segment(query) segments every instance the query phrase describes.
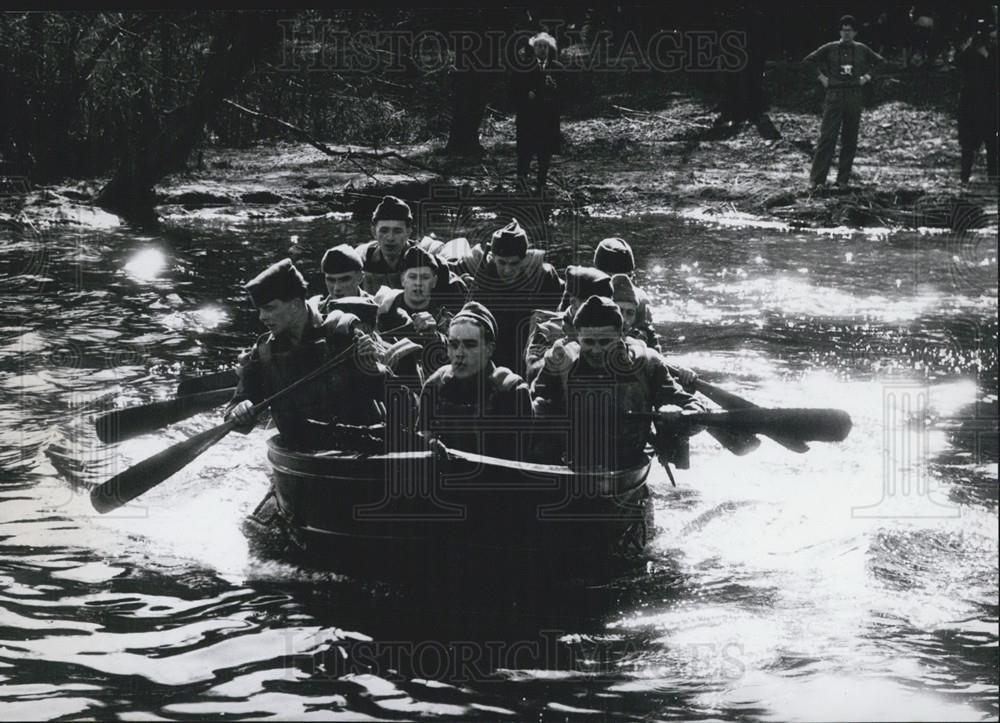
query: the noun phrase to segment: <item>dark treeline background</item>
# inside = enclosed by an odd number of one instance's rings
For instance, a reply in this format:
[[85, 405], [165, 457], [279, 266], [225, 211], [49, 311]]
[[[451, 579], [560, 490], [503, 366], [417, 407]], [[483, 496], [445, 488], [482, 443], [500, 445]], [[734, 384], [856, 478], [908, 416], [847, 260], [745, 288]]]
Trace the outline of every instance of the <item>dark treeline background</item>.
[[[564, 62], [623, 68], [660, 31], [733, 30], [747, 33], [747, 62], [742, 72], [630, 73], [593, 71], [568, 74], [564, 90], [565, 112], [572, 116], [600, 111], [601, 92], [644, 83], [670, 89], [669, 75], [681, 77], [720, 99], [719, 111], [731, 119], [751, 118], [763, 111], [762, 74], [765, 60], [796, 60], [822, 42], [836, 39], [837, 18], [852, 11], [863, 26], [858, 39], [893, 55], [922, 41], [914, 38], [912, 16], [927, 15], [935, 19], [935, 33], [920, 53], [944, 56], [968, 34], [976, 18], [994, 19], [991, 4], [935, 2], [914, 6], [894, 3], [794, 5], [758, 10], [750, 4], [719, 5], [707, 2], [593, 9], [557, 6], [495, 9], [358, 9], [327, 11], [9, 12], [0, 14], [0, 171], [42, 183], [66, 177], [112, 176], [97, 200], [106, 206], [121, 208], [149, 203], [152, 185], [165, 174], [183, 167], [192, 149], [205, 142], [237, 146], [288, 135], [288, 129], [263, 116], [277, 117], [326, 142], [371, 146], [437, 141], [447, 153], [475, 153], [491, 119], [511, 113], [505, 74], [497, 71], [495, 50], [464, 48], [465, 56], [490, 67], [481, 70], [456, 62], [464, 49], [428, 41], [417, 46], [411, 39], [428, 30], [454, 37], [551, 31], [559, 42]], [[393, 33], [400, 41], [374, 43], [364, 33]], [[343, 37], [353, 37], [352, 51], [343, 55]], [[224, 102], [228, 99], [261, 115], [254, 115]]]

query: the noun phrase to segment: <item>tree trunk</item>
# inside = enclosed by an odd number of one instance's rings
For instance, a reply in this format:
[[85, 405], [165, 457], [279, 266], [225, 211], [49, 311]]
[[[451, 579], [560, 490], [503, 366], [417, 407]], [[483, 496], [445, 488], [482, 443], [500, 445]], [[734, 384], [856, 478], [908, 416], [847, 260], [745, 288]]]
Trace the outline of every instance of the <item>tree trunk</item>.
[[485, 112], [486, 100], [483, 90], [484, 74], [470, 69], [453, 71], [452, 116], [448, 142], [444, 152], [450, 155], [477, 155], [483, 152], [479, 137], [479, 129]]
[[281, 37], [277, 14], [269, 12], [230, 13], [213, 39], [207, 63], [197, 90], [187, 104], [167, 115], [153, 128], [143, 131], [133, 147], [127, 149], [113, 178], [99, 192], [94, 202], [102, 207], [128, 215], [144, 215], [150, 211], [154, 200], [153, 187], [164, 176], [184, 167], [188, 157], [201, 138], [205, 124], [216, 111], [224, 98], [236, 88], [249, 71], [254, 60], [275, 45]]

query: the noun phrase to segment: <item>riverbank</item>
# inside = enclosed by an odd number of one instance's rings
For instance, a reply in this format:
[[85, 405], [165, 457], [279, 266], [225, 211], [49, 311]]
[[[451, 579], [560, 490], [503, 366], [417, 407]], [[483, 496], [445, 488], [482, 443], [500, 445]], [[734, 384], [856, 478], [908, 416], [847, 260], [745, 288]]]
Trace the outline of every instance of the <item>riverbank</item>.
[[[921, 72], [899, 70], [882, 75], [864, 113], [853, 181], [846, 191], [830, 187], [812, 193], [808, 187], [808, 168], [819, 129], [821, 96], [807, 70], [796, 64], [770, 64], [767, 87], [771, 97], [770, 116], [782, 139], [766, 140], [749, 124], [727, 138], [709, 140], [715, 110], [701, 91], [681, 82], [660, 93], [647, 88], [617, 94], [606, 81], [599, 102], [589, 103], [590, 117], [569, 116], [563, 121], [564, 147], [551, 172], [551, 202], [587, 214], [607, 216], [665, 212], [700, 218], [736, 216], [747, 221], [796, 227], [933, 227], [959, 229], [997, 225], [996, 189], [981, 181], [963, 187], [958, 180], [959, 150], [956, 124], [949, 109], [957, 92], [957, 72], [947, 67]], [[158, 217], [171, 222], [298, 219], [350, 213], [364, 218], [376, 198], [389, 191], [414, 200], [455, 195], [454, 187], [489, 206], [514, 192], [514, 119], [490, 108], [483, 130], [483, 156], [476, 158], [447, 158], [441, 152], [441, 141], [376, 150], [337, 145], [322, 138], [323, 149], [303, 142], [272, 142], [245, 149], [208, 147], [199, 153], [188, 171], [168, 176], [156, 189]], [[101, 183], [88, 180], [8, 195], [0, 206], [0, 223], [115, 225], [115, 218], [85, 204]], [[973, 177], [983, 178], [983, 158]]]

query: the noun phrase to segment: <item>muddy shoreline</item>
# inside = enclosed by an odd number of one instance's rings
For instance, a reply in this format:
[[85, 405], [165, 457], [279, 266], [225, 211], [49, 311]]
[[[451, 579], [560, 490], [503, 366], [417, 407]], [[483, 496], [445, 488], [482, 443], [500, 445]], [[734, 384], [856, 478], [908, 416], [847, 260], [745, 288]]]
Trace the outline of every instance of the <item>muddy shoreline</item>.
[[[930, 79], [901, 73], [883, 79], [886, 90], [864, 110], [853, 182], [845, 191], [831, 186], [812, 193], [808, 187], [808, 169], [819, 126], [819, 97], [800, 67], [773, 71], [777, 92], [769, 115], [783, 138], [764, 141], [753, 126], [745, 126], [728, 139], [704, 140], [715, 113], [697, 92], [667, 92], [658, 97], [608, 97], [602, 115], [563, 120], [564, 152], [554, 159], [547, 203], [601, 216], [671, 213], [701, 220], [732, 216], [751, 224], [779, 224], [791, 228], [994, 228], [997, 223], [996, 187], [985, 182], [983, 158], [974, 171], [972, 184], [963, 187], [958, 180], [959, 150], [955, 120], [933, 92], [924, 104], [916, 101], [934, 85], [950, 88], [957, 79], [942, 72]], [[448, 158], [440, 153], [441, 142], [379, 149], [380, 159], [371, 158], [372, 149], [327, 144], [339, 154], [332, 157], [305, 143], [271, 142], [244, 149], [206, 147], [192, 161], [190, 170], [167, 177], [156, 189], [156, 217], [165, 222], [307, 219], [350, 214], [363, 219], [377, 198], [388, 191], [412, 199], [460, 197], [487, 206], [514, 193], [514, 123], [512, 118], [492, 111], [483, 136], [484, 154], [478, 158]], [[8, 226], [67, 224], [114, 226], [122, 220], [86, 203], [102, 182], [88, 179], [12, 194], [0, 198], [0, 224]]]

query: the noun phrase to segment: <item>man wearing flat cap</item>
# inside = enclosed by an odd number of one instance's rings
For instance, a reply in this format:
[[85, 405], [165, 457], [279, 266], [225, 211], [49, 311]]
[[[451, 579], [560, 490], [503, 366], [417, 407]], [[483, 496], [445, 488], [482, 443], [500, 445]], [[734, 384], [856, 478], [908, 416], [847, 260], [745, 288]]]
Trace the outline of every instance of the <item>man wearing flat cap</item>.
[[314, 297], [317, 308], [322, 315], [332, 310], [331, 302], [337, 299], [348, 297], [374, 298], [362, 286], [365, 274], [362, 258], [354, 248], [347, 244], [340, 244], [329, 249], [325, 252], [321, 262], [321, 267], [327, 292], [327, 297]]
[[638, 341], [624, 336], [622, 316], [616, 304], [606, 297], [591, 296], [578, 308], [573, 321], [576, 331], [576, 339], [553, 347], [545, 355], [542, 369], [531, 386], [535, 415], [541, 418], [566, 418], [569, 436], [565, 449], [566, 460], [574, 465], [591, 469], [623, 469], [643, 462], [646, 443], [652, 441], [650, 421], [632, 417], [628, 414], [660, 411], [667, 407], [694, 412], [704, 411], [702, 405], [673, 378], [660, 354]]
[[466, 304], [449, 322], [447, 348], [448, 364], [438, 369], [424, 383], [420, 399], [420, 429], [450, 446], [472, 452], [515, 459], [524, 459], [528, 442], [523, 433], [531, 418], [531, 403], [527, 385], [522, 378], [504, 366], [497, 366], [492, 359], [499, 340], [497, 322], [486, 307], [474, 301]]
[[553, 265], [544, 262], [544, 252], [539, 249], [530, 249], [527, 234], [515, 218], [511, 223], [493, 232], [485, 262], [478, 269], [470, 291], [470, 298], [485, 305], [496, 318], [499, 334], [495, 356], [496, 363], [516, 371], [522, 368], [530, 329], [531, 315], [535, 309], [556, 310], [563, 292], [564, 285]]
[[291, 448], [313, 448], [321, 445], [330, 425], [339, 422], [370, 424], [381, 421], [370, 399], [379, 397], [386, 371], [378, 362], [374, 341], [357, 328], [358, 317], [335, 311], [324, 321], [314, 306], [306, 303], [307, 284], [290, 260], [284, 259], [267, 268], [244, 286], [268, 332], [260, 336], [252, 348], [242, 356], [237, 389], [225, 412], [226, 419], [235, 418], [240, 424], [237, 430], [246, 433], [252, 429], [256, 421], [250, 410], [252, 406], [290, 385], [328, 360], [334, 352], [354, 346], [354, 351], [326, 375], [306, 384], [271, 404], [270, 411], [284, 444]]
[[609, 275], [595, 268], [572, 265], [565, 270], [565, 290], [557, 312], [537, 310], [532, 314], [528, 345], [525, 354], [525, 376], [528, 381], [532, 381], [541, 369], [545, 354], [552, 346], [573, 338], [576, 332], [573, 322], [574, 315], [585, 300], [592, 296], [600, 296], [611, 300], [612, 294], [611, 279]]
[[652, 328], [649, 309], [650, 301], [644, 290], [634, 285], [635, 262], [633, 252], [629, 244], [621, 238], [611, 237], [602, 240], [595, 250], [593, 261], [594, 267], [610, 275], [623, 274], [631, 280], [635, 295], [636, 313], [634, 321], [626, 326], [631, 328], [630, 335], [644, 340], [651, 347], [660, 350], [659, 341], [655, 332]]

